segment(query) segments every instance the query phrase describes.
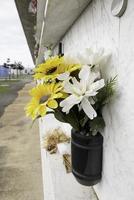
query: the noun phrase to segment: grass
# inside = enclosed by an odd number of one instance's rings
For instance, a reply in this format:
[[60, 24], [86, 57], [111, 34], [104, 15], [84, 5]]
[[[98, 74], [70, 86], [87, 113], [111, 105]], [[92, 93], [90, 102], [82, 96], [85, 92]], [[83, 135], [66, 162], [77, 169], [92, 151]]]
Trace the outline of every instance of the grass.
[[8, 80], [2, 79], [4, 80], [0, 79], [0, 94], [9, 92], [11, 84], [13, 84], [19, 81], [20, 80], [12, 80], [6, 79]]
[[15, 83], [19, 81], [18, 79], [4, 80], [6, 79], [1, 80], [3, 79], [0, 79], [0, 85], [11, 83]]
[[30, 75], [19, 75], [18, 77], [13, 79], [13, 76], [12, 79], [0, 79], [0, 94], [3, 93], [5, 93], [9, 91], [11, 86], [16, 85], [14, 84], [18, 84], [16, 83], [23, 80], [32, 80], [32, 76]]
[[23, 74], [25, 75], [21, 74], [23, 75], [18, 75], [18, 77], [16, 76], [12, 76], [11, 79], [7, 78], [8, 79], [0, 79], [0, 84], [4, 84], [13, 83], [23, 80], [28, 80], [26, 79], [32, 80], [33, 80], [33, 79], [32, 75], [27, 75]]
[[7, 86], [0, 86], [0, 94], [3, 93], [5, 93], [9, 91], [9, 87]]
[[19, 81], [20, 80], [0, 80], [0, 85], [8, 84], [12, 83], [15, 83]]

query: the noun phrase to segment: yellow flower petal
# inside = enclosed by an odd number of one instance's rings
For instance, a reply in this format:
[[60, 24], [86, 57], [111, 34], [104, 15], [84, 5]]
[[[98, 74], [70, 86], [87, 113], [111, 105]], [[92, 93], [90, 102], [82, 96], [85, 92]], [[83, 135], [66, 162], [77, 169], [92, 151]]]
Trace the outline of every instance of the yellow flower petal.
[[51, 83], [40, 84], [35, 87], [30, 91], [30, 95], [32, 96], [32, 100], [30, 102], [26, 107], [26, 115], [30, 117], [34, 120], [35, 119], [39, 116], [44, 116], [46, 114], [47, 110], [47, 106], [53, 109], [57, 108], [58, 106], [58, 104], [56, 100], [54, 99], [62, 98], [63, 94], [62, 93], [62, 84], [53, 82]]
[[54, 94], [52, 97], [54, 98], [52, 99], [63, 98], [63, 94], [61, 93], [56, 93], [58, 94]]
[[38, 80], [43, 78], [44, 76], [44, 74], [42, 73], [35, 73], [33, 76], [35, 80]]
[[43, 63], [39, 65], [34, 69], [35, 73], [34, 78], [36, 79], [51, 80], [55, 80], [59, 75], [64, 73], [66, 72], [70, 73], [77, 70], [81, 68], [81, 65], [76, 63], [76, 64], [68, 62], [64, 57], [65, 56], [59, 57], [60, 56], [55, 56], [53, 57], [52, 57], [47, 60]]
[[49, 108], [50, 108], [54, 109], [58, 107], [58, 104], [56, 100], [49, 100], [47, 104]]
[[70, 95], [66, 94], [68, 93], [62, 92], [62, 97], [63, 99], [68, 97]]
[[45, 105], [40, 105], [39, 112], [39, 113], [42, 117], [46, 115], [47, 109]]

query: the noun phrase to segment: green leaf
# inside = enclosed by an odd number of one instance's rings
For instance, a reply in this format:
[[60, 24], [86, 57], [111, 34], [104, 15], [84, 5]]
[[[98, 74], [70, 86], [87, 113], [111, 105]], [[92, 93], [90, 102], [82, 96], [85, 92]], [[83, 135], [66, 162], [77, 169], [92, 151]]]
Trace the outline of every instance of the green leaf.
[[70, 110], [69, 114], [66, 114], [61, 111], [62, 110], [56, 109], [54, 114], [56, 119], [64, 123], [69, 123], [75, 130], [79, 130], [79, 121], [74, 111], [72, 110]]
[[105, 123], [103, 118], [101, 117], [98, 117], [94, 118], [94, 119], [90, 121], [90, 130], [93, 131], [97, 131], [97, 132], [101, 130], [105, 127]]
[[115, 91], [115, 87], [117, 76], [112, 79], [108, 80], [103, 88], [99, 90], [99, 92], [96, 96], [97, 103], [96, 104], [97, 109], [103, 106], [108, 103], [113, 95], [114, 95]]
[[80, 120], [80, 123], [81, 127], [84, 127], [87, 122], [89, 119], [86, 115]]
[[41, 115], [39, 115], [32, 121], [31, 128], [32, 128], [34, 123], [37, 119], [41, 118]]
[[54, 114], [55, 118], [61, 122], [68, 123], [65, 119], [65, 114], [62, 114], [64, 113], [59, 110], [57, 109], [56, 108]]
[[69, 114], [65, 115], [65, 117], [67, 121], [75, 130], [79, 130], [79, 121], [77, 116], [73, 110], [70, 110]]
[[54, 114], [54, 111], [47, 111], [47, 114]]

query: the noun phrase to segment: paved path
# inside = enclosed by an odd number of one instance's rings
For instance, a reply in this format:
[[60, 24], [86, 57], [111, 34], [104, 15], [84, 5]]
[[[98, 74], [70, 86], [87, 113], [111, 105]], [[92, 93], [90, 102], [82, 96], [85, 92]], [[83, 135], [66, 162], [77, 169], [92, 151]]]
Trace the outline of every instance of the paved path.
[[0, 200], [43, 200], [42, 182], [40, 152], [39, 135], [38, 126], [36, 122], [31, 129], [31, 120], [26, 118], [24, 111], [24, 107], [26, 103], [29, 99], [28, 92], [32, 85], [28, 83], [19, 93], [19, 94], [15, 101], [6, 108], [4, 115], [0, 119]]
[[6, 107], [14, 101], [14, 99], [16, 99], [18, 91], [23, 88], [26, 83], [30, 82], [30, 80], [28, 79], [21, 79], [23, 80], [13, 81], [8, 81], [10, 80], [2, 81], [0, 79], [0, 87], [3, 83], [9, 87], [6, 88], [8, 88], [7, 92], [6, 92], [1, 93], [0, 91], [0, 117], [2, 116]]

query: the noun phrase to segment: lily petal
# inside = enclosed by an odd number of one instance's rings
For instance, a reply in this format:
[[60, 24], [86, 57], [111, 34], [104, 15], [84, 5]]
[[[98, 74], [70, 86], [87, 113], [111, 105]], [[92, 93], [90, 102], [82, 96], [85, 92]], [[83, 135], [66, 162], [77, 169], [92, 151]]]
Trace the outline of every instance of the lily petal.
[[83, 80], [87, 80], [89, 76], [90, 72], [90, 67], [88, 65], [84, 65], [79, 73], [79, 77], [81, 80], [85, 79]]
[[105, 84], [104, 79], [100, 79], [102, 80], [99, 80], [95, 82], [91, 85], [92, 90], [97, 91], [102, 88], [103, 88]]
[[73, 88], [72, 84], [68, 81], [65, 81], [64, 86], [64, 91], [67, 93], [72, 94], [73, 92]]
[[79, 104], [81, 101], [81, 97], [78, 97], [74, 95], [71, 95], [64, 100], [60, 102], [60, 106], [63, 107], [62, 111], [68, 113], [71, 108], [75, 105]]
[[60, 74], [57, 78], [58, 80], [63, 81], [68, 79], [70, 74], [69, 72], [64, 72], [66, 73]]
[[91, 105], [87, 98], [83, 98], [82, 102], [81, 103], [82, 108], [87, 116], [91, 119], [91, 120], [97, 116], [97, 114], [93, 107]]
[[102, 88], [104, 87], [105, 83], [104, 84], [104, 79], [100, 79], [102, 80], [99, 80], [91, 84], [89, 88], [85, 93], [85, 96], [90, 96], [88, 97], [92, 96], [95, 96], [98, 92], [97, 91]]

